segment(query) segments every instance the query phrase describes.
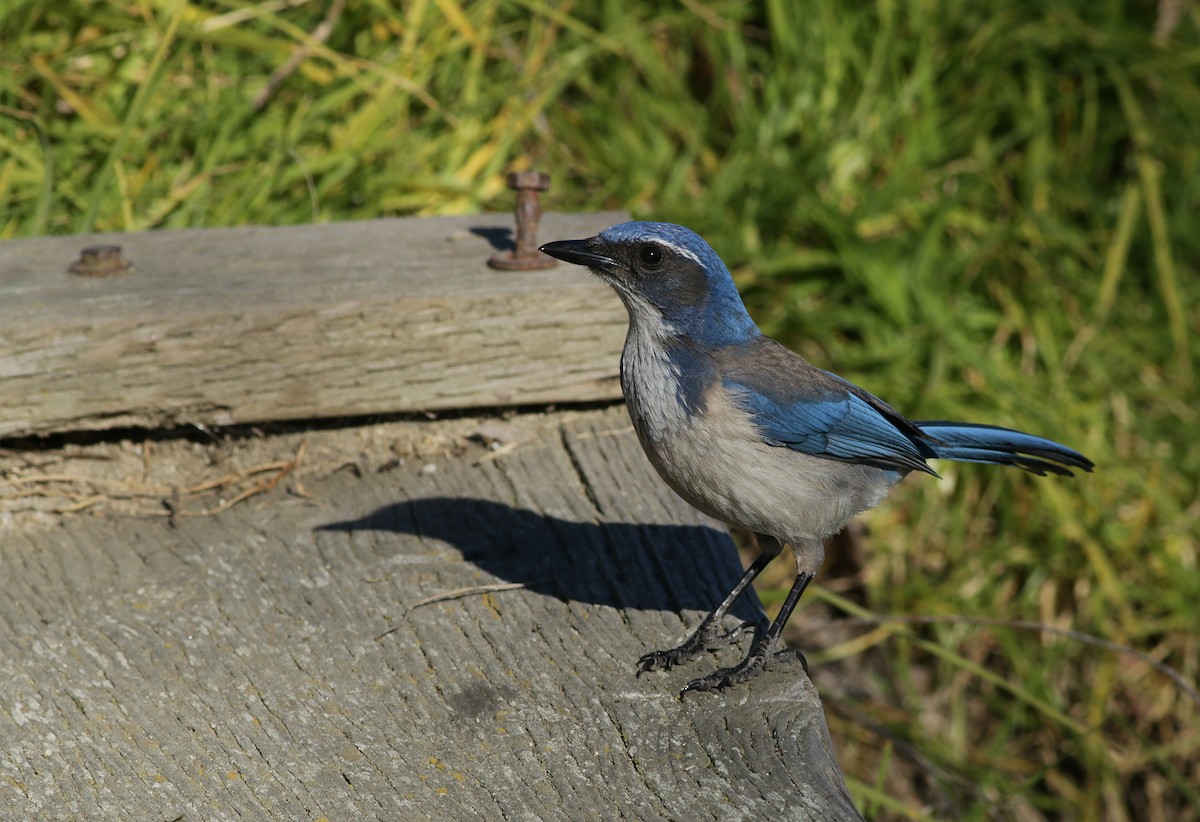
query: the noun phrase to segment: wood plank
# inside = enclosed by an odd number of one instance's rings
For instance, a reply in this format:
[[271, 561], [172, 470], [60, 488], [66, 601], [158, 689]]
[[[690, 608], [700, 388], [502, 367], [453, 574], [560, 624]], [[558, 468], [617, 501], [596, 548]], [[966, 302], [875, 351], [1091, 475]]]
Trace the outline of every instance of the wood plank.
[[[799, 664], [781, 666], [734, 690], [676, 697], [681, 684], [745, 651], [735, 647], [675, 670], [634, 677], [639, 654], [678, 641], [737, 579], [741, 569], [726, 531], [677, 499], [648, 466], [623, 410], [517, 418], [529, 435], [501, 458], [473, 444], [382, 472], [376, 464], [303, 478], [308, 498], [277, 491], [213, 516], [178, 521], [68, 514], [57, 527], [11, 528], [0, 544], [0, 766], [0, 818], [259, 819], [742, 819], [859, 820], [837, 768], [817, 693]], [[308, 432], [310, 454], [323, 453], [333, 432]], [[457, 591], [451, 599], [415, 604]]]
[[[278, 228], [248, 227], [24, 239], [0, 245], [0, 437], [132, 426], [153, 428], [194, 422], [212, 425], [506, 405], [561, 403], [618, 399], [617, 362], [626, 324], [623, 309], [609, 290], [572, 265], [536, 272], [500, 272], [485, 266], [495, 239], [513, 224], [511, 214], [488, 214], [457, 217], [393, 219]], [[118, 243], [135, 269], [122, 277], [88, 278], [66, 273], [84, 246]], [[587, 236], [628, 217], [622, 213], [544, 215], [540, 235], [546, 239]]]

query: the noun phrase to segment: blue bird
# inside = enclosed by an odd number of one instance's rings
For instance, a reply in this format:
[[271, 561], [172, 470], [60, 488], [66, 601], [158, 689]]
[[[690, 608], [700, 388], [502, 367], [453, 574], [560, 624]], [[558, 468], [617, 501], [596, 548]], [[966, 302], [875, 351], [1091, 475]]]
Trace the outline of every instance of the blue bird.
[[1054, 441], [995, 426], [941, 421], [910, 421], [880, 399], [836, 375], [816, 367], [760, 331], [747, 312], [725, 264], [703, 239], [685, 227], [667, 223], [634, 221], [616, 225], [591, 238], [546, 243], [540, 251], [564, 261], [588, 267], [615, 290], [628, 310], [629, 324], [620, 367], [621, 385], [635, 430], [648, 457], [666, 483], [686, 501], [712, 517], [767, 537], [762, 551], [729, 594], [679, 647], [647, 654], [639, 660], [639, 673], [672, 667], [738, 636], [747, 625], [726, 633], [720, 625], [732, 606], [786, 543], [794, 549], [798, 575], [775, 621], [758, 626], [750, 651], [741, 663], [689, 682], [682, 691], [719, 689], [749, 680], [775, 661], [804, 657], [781, 649], [780, 635], [802, 592], [824, 563], [823, 539], [838, 532], [857, 514], [879, 503], [894, 484], [913, 470], [937, 476], [926, 460], [933, 458], [1016, 466], [1034, 473], [1071, 475], [1068, 467], [1091, 471], [1092, 461]]

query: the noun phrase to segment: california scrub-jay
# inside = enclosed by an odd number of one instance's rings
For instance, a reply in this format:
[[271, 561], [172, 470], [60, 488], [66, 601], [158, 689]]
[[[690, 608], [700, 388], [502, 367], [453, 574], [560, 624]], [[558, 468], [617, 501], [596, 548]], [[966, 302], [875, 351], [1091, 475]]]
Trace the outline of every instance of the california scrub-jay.
[[715, 518], [772, 538], [726, 598], [679, 647], [647, 654], [639, 660], [639, 673], [673, 667], [741, 633], [741, 628], [724, 634], [720, 622], [764, 567], [789, 543], [796, 556], [798, 575], [776, 619], [764, 630], [762, 625], [744, 661], [689, 682], [682, 691], [717, 689], [749, 680], [778, 658], [798, 656], [779, 649], [780, 635], [802, 592], [824, 563], [823, 539], [841, 530], [855, 515], [879, 503], [896, 482], [913, 470], [937, 476], [926, 461], [935, 458], [1016, 466], [1034, 473], [1072, 475], [1065, 466], [1091, 471], [1093, 462], [1054, 441], [994, 426], [938, 421], [910, 421], [886, 403], [840, 377], [816, 367], [761, 332], [747, 312], [725, 264], [702, 238], [678, 224], [634, 221], [616, 225], [591, 238], [547, 243], [540, 250], [558, 259], [588, 267], [614, 288], [628, 310], [629, 326], [621, 360], [621, 385], [635, 430], [648, 457], [668, 485], [690, 504]]

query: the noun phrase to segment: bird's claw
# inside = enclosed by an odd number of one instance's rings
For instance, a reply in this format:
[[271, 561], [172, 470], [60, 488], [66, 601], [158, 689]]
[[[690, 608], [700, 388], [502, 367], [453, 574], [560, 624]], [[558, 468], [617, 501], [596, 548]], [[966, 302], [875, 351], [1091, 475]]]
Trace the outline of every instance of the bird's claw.
[[733, 667], [721, 668], [706, 676], [689, 681], [679, 693], [681, 700], [689, 691], [705, 691], [716, 690], [746, 682], [755, 677], [768, 667], [781, 663], [789, 663], [798, 660], [808, 675], [808, 662], [801, 652], [789, 649], [767, 653], [756, 646], [742, 662]]
[[642, 674], [658, 670], [668, 670], [683, 660], [678, 654], [680, 648], [650, 652], [640, 657], [637, 664], [638, 668], [636, 675], [639, 679]]
[[798, 661], [801, 665], [806, 675], [810, 674], [807, 660], [803, 653], [798, 650], [790, 649], [776, 651], [772, 656], [771, 661], [771, 665], [782, 663], [788, 663]]
[[755, 630], [758, 626], [751, 622], [747, 621], [726, 632], [721, 632], [719, 626], [715, 623], [703, 625], [680, 645], [674, 648], [650, 652], [639, 658], [637, 676], [656, 670], [669, 670], [674, 666], [691, 660], [707, 651], [714, 650], [736, 641], [748, 631]]

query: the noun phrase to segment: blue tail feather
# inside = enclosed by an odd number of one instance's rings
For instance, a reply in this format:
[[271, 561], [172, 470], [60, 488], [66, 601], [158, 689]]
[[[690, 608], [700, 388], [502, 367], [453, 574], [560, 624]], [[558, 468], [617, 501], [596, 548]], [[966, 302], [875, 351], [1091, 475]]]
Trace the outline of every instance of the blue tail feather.
[[1095, 464], [1080, 453], [1048, 439], [996, 426], [944, 421], [913, 421], [929, 439], [925, 441], [931, 457], [958, 461], [987, 463], [1016, 466], [1040, 475], [1051, 473], [1072, 476], [1069, 467], [1091, 472]]

